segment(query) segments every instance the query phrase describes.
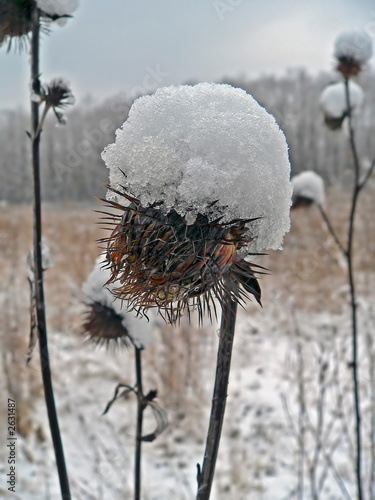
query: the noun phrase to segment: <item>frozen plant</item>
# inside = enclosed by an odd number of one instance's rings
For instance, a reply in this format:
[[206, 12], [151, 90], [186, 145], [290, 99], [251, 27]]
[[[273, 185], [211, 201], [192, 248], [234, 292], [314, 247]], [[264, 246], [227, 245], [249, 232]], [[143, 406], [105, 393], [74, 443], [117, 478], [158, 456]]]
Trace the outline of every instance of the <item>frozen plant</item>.
[[[73, 7], [79, 4], [74, 0], [0, 0], [0, 47], [7, 42], [9, 52], [13, 39], [21, 48], [30, 41], [30, 55], [29, 62], [30, 66], [31, 106], [31, 124], [30, 129], [27, 133], [31, 144], [31, 155], [33, 186], [33, 249], [29, 264], [34, 275], [29, 281], [31, 293], [30, 298], [30, 314], [31, 322], [30, 327], [29, 360], [37, 338], [39, 345], [41, 372], [43, 381], [44, 393], [60, 484], [61, 495], [66, 500], [71, 500], [70, 488], [55, 403], [49, 358], [46, 314], [45, 307], [43, 272], [47, 263], [43, 261], [42, 216], [41, 199], [40, 156], [40, 145], [42, 129], [45, 118], [49, 110], [53, 110], [59, 122], [62, 122], [62, 115], [57, 109], [72, 103], [72, 95], [69, 88], [62, 79], [55, 79], [48, 85], [43, 87], [40, 82], [40, 37], [42, 32], [48, 32], [50, 23], [70, 16]], [[43, 114], [39, 117], [39, 105], [41, 101], [45, 103]]]
[[120, 301], [116, 300], [111, 290], [111, 285], [105, 286], [106, 282], [110, 279], [110, 273], [104, 262], [102, 257], [99, 256], [92, 271], [83, 285], [82, 289], [85, 297], [84, 301], [88, 309], [84, 326], [84, 330], [89, 335], [90, 339], [99, 344], [106, 344], [112, 341], [122, 344], [127, 345], [131, 342], [136, 347], [140, 349], [147, 348], [151, 340], [154, 321], [153, 315], [151, 321], [137, 316], [133, 313], [128, 311], [125, 304]]
[[324, 181], [321, 176], [312, 171], [308, 170], [301, 173], [291, 178], [291, 182], [293, 187], [293, 198], [292, 196], [293, 203], [292, 208], [296, 208], [302, 206], [308, 206], [314, 203], [321, 206], [324, 202], [325, 198], [325, 194]]
[[39, 9], [53, 20], [56, 20], [57, 24], [61, 26], [65, 24], [67, 19], [71, 16], [78, 7], [79, 3], [79, 0], [36, 0], [37, 5]]
[[[107, 197], [110, 205], [121, 210], [115, 229], [108, 241], [107, 256], [117, 297], [129, 300], [134, 308], [140, 311], [155, 306], [173, 322], [185, 310], [197, 308], [201, 316], [204, 308], [215, 307], [212, 299], [217, 298], [222, 303], [226, 290], [239, 302], [248, 292], [260, 300], [260, 289], [254, 277], [253, 266], [244, 258], [265, 249], [278, 249], [290, 225], [289, 215], [291, 192], [289, 159], [285, 138], [272, 116], [244, 91], [227, 85], [203, 83], [198, 85], [161, 88], [153, 95], [140, 98], [132, 106], [128, 119], [116, 133], [116, 142], [105, 149], [102, 156], [109, 170], [110, 185]], [[237, 280], [242, 284], [244, 291], [236, 289]]]
[[373, 52], [372, 41], [368, 34], [361, 30], [357, 29], [341, 33], [336, 40], [334, 46], [334, 55], [338, 61], [337, 69], [342, 73], [345, 78], [349, 78], [358, 74], [362, 67], [371, 57]]
[[53, 21], [60, 25], [64, 25], [66, 21], [76, 9], [79, 3], [78, 0], [0, 0], [0, 47], [7, 42], [9, 51], [13, 41], [17, 41], [19, 49], [23, 47], [32, 31], [34, 26], [32, 17], [34, 9], [38, 9], [39, 19], [41, 24], [41, 28], [45, 33], [49, 32], [48, 25]]
[[[324, 112], [324, 117], [326, 125], [333, 130], [340, 129], [344, 120], [348, 115], [346, 91], [346, 86], [345, 82], [337, 82], [326, 87], [321, 94], [320, 99], [320, 104]], [[362, 89], [359, 85], [352, 81], [348, 81], [348, 86], [350, 97], [350, 108], [352, 113], [358, 113], [364, 102], [364, 94]]]
[[114, 292], [121, 300], [128, 300], [132, 308], [141, 313], [153, 307], [157, 308], [169, 322], [176, 322], [184, 311], [198, 310], [200, 320], [206, 311], [216, 313], [215, 298], [219, 301], [222, 311], [215, 383], [203, 465], [198, 467], [198, 500], [207, 500], [210, 496], [224, 416], [236, 317], [237, 304], [251, 293], [260, 302], [261, 291], [254, 274], [255, 265], [244, 259], [267, 248], [278, 249], [290, 225], [289, 214], [292, 193], [287, 145], [283, 134], [272, 116], [244, 91], [227, 85], [203, 83], [198, 85], [161, 88], [153, 95], [140, 98], [132, 106], [128, 119], [116, 133], [116, 142], [105, 149], [102, 156], [109, 170], [110, 182], [107, 199], [110, 207], [120, 210], [120, 215], [109, 214], [114, 227], [111, 235], [107, 240], [107, 261], [112, 273], [108, 284], [114, 284]]
[[[354, 450], [355, 474], [358, 500], [365, 500], [365, 483], [363, 469], [365, 462], [363, 457], [362, 434], [365, 426], [362, 420], [362, 408], [360, 402], [360, 386], [358, 346], [359, 329], [358, 324], [358, 303], [356, 287], [354, 260], [355, 217], [360, 194], [368, 181], [375, 168], [375, 158], [363, 178], [361, 175], [359, 157], [353, 121], [354, 112], [359, 109], [363, 101], [363, 93], [361, 88], [350, 80], [361, 68], [362, 64], [372, 56], [372, 43], [370, 38], [362, 32], [355, 31], [343, 34], [337, 39], [335, 46], [335, 54], [339, 62], [338, 68], [344, 77], [344, 81], [328, 87], [323, 91], [320, 101], [325, 113], [327, 122], [327, 115], [331, 123], [331, 129], [340, 127], [343, 119], [347, 116], [348, 128], [348, 136], [353, 166], [353, 182], [348, 220], [346, 240], [342, 241], [322, 207], [318, 205], [322, 216], [345, 261], [347, 269], [347, 280], [350, 297], [351, 319], [351, 338], [352, 358], [348, 364], [352, 372], [354, 428]], [[375, 467], [373, 460], [371, 466]]]
[[[142, 351], [148, 346], [152, 336], [152, 330], [156, 323], [154, 315], [149, 318], [135, 316], [134, 312], [129, 312], [124, 304], [114, 298], [109, 287], [104, 286], [111, 276], [109, 270], [105, 267], [102, 257], [98, 257], [94, 267], [83, 286], [86, 306], [86, 316], [82, 326], [83, 331], [90, 340], [99, 345], [109, 345], [113, 343], [126, 346], [133, 345], [135, 354], [135, 367], [136, 383], [134, 387], [121, 383], [117, 385], [114, 396], [105, 409], [104, 414], [108, 412], [114, 401], [132, 392], [137, 396], [137, 423], [135, 453], [135, 464], [134, 477], [135, 481], [134, 496], [136, 500], [140, 499], [141, 485], [141, 446], [143, 441], [153, 441], [164, 431], [168, 424], [167, 413], [156, 403], [157, 391], [153, 389], [144, 395], [142, 379]], [[156, 421], [156, 428], [151, 434], [142, 435], [143, 419], [143, 414], [146, 408], [150, 408]]]
[[52, 109], [59, 124], [64, 125], [66, 124], [66, 120], [61, 110], [75, 103], [75, 99], [70, 88], [70, 84], [61, 78], [52, 79], [48, 84], [40, 85], [40, 94], [33, 93], [31, 96], [31, 100], [36, 103], [40, 104], [44, 103], [44, 108], [38, 125], [37, 133], [40, 133], [44, 124], [45, 119], [50, 109]]

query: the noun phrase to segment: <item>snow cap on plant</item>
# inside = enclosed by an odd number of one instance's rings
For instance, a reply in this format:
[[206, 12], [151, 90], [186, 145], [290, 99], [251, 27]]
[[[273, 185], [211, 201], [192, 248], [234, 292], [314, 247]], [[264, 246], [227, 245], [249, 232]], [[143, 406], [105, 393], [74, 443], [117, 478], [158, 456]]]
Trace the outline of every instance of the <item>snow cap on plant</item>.
[[334, 54], [338, 62], [337, 69], [342, 73], [345, 78], [349, 78], [359, 73], [363, 66], [371, 57], [373, 52], [372, 41], [369, 35], [368, 35], [362, 30], [358, 29], [344, 32], [339, 35], [335, 42], [334, 49]]
[[154, 318], [152, 314], [148, 319], [135, 316], [134, 312], [129, 312], [124, 304], [115, 299], [111, 289], [111, 285], [105, 286], [106, 282], [110, 279], [110, 272], [105, 266], [102, 257], [98, 257], [94, 267], [87, 279], [82, 288], [84, 295], [87, 308], [83, 325], [83, 329], [88, 338], [99, 345], [110, 345], [110, 343], [127, 346], [131, 343], [138, 348], [142, 349], [147, 348], [151, 340], [154, 323]]
[[324, 181], [321, 176], [312, 171], [308, 170], [290, 178], [293, 188], [293, 202], [292, 209], [298, 208], [304, 206], [308, 206], [314, 203], [321, 206], [325, 200], [325, 194]]
[[[347, 107], [345, 83], [343, 82], [337, 82], [326, 87], [321, 94], [320, 99], [320, 104], [324, 112], [326, 125], [333, 130], [341, 128], [342, 124], [348, 113]], [[349, 94], [352, 114], [358, 112], [364, 101], [364, 94], [362, 89], [359, 85], [352, 81], [349, 81]]]
[[[116, 133], [116, 142], [105, 149], [102, 156], [109, 170], [110, 184], [107, 196], [110, 205], [123, 211], [114, 222], [115, 227], [107, 245], [107, 260], [112, 272], [111, 283], [116, 284], [115, 293], [120, 298], [129, 300], [135, 309], [141, 311], [155, 306], [170, 321], [175, 321], [184, 310], [198, 309], [201, 318], [205, 309], [215, 308], [214, 297], [222, 302], [226, 291], [232, 294], [233, 300], [240, 301], [250, 293], [260, 300], [260, 288], [254, 276], [254, 266], [244, 258], [268, 248], [278, 249], [290, 225], [289, 215], [291, 192], [289, 158], [285, 138], [272, 116], [244, 91], [227, 85], [203, 83], [195, 86], [166, 87], [135, 101], [124, 124]], [[235, 293], [237, 281], [244, 287]]]
[[27, 41], [29, 34], [33, 29], [32, 14], [36, 5], [40, 10], [41, 26], [43, 32], [48, 33], [48, 23], [55, 20], [57, 24], [61, 25], [65, 24], [68, 19], [78, 6], [78, 0], [0, 0], [0, 48], [4, 43], [8, 43], [8, 50], [10, 50], [12, 44], [12, 40], [15, 39], [19, 42], [19, 47], [22, 48], [25, 41]]
[[36, 0], [37, 5], [42, 12], [56, 22], [60, 26], [64, 25], [68, 19], [78, 7], [79, 3], [79, 0]]

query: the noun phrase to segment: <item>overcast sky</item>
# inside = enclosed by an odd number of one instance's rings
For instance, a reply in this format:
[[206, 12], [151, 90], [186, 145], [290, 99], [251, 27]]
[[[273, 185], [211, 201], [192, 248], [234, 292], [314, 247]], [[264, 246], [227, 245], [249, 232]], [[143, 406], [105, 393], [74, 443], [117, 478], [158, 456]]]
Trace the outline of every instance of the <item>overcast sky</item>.
[[[375, 0], [166, 0], [81, 0], [73, 19], [64, 28], [54, 27], [50, 36], [42, 38], [41, 61], [42, 82], [61, 75], [69, 80], [78, 101], [88, 94], [99, 100], [123, 91], [136, 93], [138, 89], [152, 90], [161, 85], [183, 83], [189, 81], [220, 81], [223, 77], [256, 76], [263, 74], [283, 74], [289, 68], [303, 67], [312, 73], [333, 68], [332, 47], [336, 36], [342, 31], [354, 28], [365, 29], [370, 36], [375, 37]], [[8, 53], [4, 47], [0, 51], [0, 109], [27, 106], [28, 88], [28, 54]]]

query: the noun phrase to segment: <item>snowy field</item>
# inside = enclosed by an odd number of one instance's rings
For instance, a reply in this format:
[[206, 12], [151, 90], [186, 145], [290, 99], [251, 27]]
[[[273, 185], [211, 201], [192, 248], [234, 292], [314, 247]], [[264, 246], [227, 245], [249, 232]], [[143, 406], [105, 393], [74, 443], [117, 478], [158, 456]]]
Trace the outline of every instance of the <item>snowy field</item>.
[[[286, 236], [283, 252], [271, 252], [256, 262], [270, 269], [270, 275], [262, 277], [263, 309], [253, 302], [239, 312], [225, 422], [214, 485], [213, 500], [277, 500], [318, 498], [324, 500], [355, 498], [353, 447], [354, 440], [350, 361], [350, 317], [348, 288], [342, 260], [315, 207], [292, 212], [292, 231]], [[45, 216], [45, 234], [52, 251], [54, 266], [46, 272], [46, 292], [51, 358], [56, 400], [66, 458], [74, 499], [116, 500], [132, 497], [134, 439], [135, 435], [135, 398], [131, 396], [115, 403], [106, 416], [101, 415], [118, 382], [134, 384], [134, 358], [132, 350], [106, 351], [85, 343], [79, 333], [83, 311], [81, 286], [92, 268], [98, 252], [95, 240], [104, 235], [97, 224], [98, 216], [91, 209], [49, 208]], [[143, 354], [145, 391], [158, 388], [158, 402], [168, 413], [169, 427], [155, 442], [143, 444], [143, 499], [148, 500], [188, 500], [196, 498], [196, 464], [202, 461], [216, 358], [218, 325], [205, 325], [204, 330], [183, 321], [176, 330], [164, 325], [155, 329], [151, 345]], [[0, 483], [0, 497], [30, 500], [60, 499], [57, 476], [42, 391], [36, 350], [28, 367], [25, 363], [28, 343], [29, 309], [26, 256], [31, 245], [31, 209], [22, 207], [5, 207], [0, 210], [0, 268], [4, 287], [0, 289], [1, 341], [0, 413], [5, 416], [7, 397], [13, 397], [17, 404], [17, 494], [8, 494], [4, 482]], [[368, 497], [374, 475], [375, 379], [375, 276], [374, 185], [369, 185], [360, 204], [355, 244], [360, 328], [359, 367], [362, 399], [365, 488]], [[345, 235], [347, 196], [338, 191], [327, 193], [327, 208], [340, 235]], [[7, 469], [6, 448], [2, 445], [0, 451], [0, 470], [2, 479]], [[6, 434], [6, 422], [3, 416], [0, 422], [1, 436]], [[145, 423], [151, 431], [154, 424], [151, 415]]]

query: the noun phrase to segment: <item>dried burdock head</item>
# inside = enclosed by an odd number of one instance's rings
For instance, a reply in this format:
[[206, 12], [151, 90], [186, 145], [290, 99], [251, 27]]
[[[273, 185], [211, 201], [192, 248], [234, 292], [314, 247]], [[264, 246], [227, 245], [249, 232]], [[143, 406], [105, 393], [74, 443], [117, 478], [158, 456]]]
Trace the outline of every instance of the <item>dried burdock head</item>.
[[128, 330], [123, 324], [123, 317], [119, 314], [111, 307], [98, 301], [86, 303], [87, 308], [82, 326], [83, 331], [87, 338], [99, 346], [105, 346], [107, 347], [111, 345], [118, 346], [124, 346], [128, 347], [131, 343]]
[[[173, 209], [165, 214], [159, 208], [160, 203], [143, 208], [139, 200], [123, 192], [117, 192], [131, 203], [127, 207], [110, 201], [108, 205], [122, 211], [122, 215], [109, 214], [114, 220], [115, 227], [110, 237], [104, 240], [107, 244], [107, 260], [111, 273], [111, 279], [107, 282], [113, 286], [113, 293], [119, 298], [129, 302], [130, 307], [144, 315], [149, 308], [156, 307], [168, 322], [176, 322], [184, 312], [198, 311], [200, 321], [206, 311], [211, 318], [211, 310], [216, 315], [215, 298], [222, 304], [229, 293], [232, 300], [241, 303], [252, 294], [260, 304], [261, 293], [259, 285], [254, 275], [254, 266], [261, 274], [263, 269], [240, 258], [237, 253], [249, 240], [245, 236], [249, 224], [257, 219], [235, 220], [224, 223], [217, 219], [210, 222], [207, 215], [198, 215], [194, 223], [190, 224]], [[236, 281], [241, 284], [242, 288], [236, 287]]]
[[0, 0], [0, 46], [7, 43], [8, 45], [8, 52], [11, 48], [13, 39], [18, 43], [18, 48], [22, 49], [33, 27], [32, 20], [32, 13], [34, 6], [34, 2], [30, 0]]

